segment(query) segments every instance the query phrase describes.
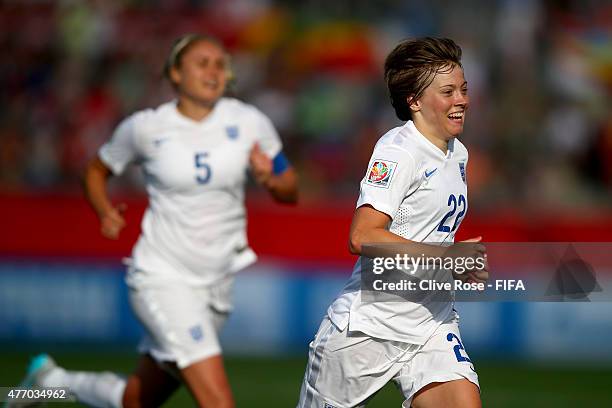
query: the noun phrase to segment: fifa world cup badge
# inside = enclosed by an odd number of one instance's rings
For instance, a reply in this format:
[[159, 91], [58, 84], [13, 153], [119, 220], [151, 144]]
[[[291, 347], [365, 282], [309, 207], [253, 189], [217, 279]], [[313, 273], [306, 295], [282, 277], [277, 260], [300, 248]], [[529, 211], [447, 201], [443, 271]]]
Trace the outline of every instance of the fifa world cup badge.
[[366, 183], [374, 186], [384, 188], [388, 188], [390, 184], [396, 168], [398, 163], [392, 161], [375, 159], [369, 169], [368, 174], [366, 179]]

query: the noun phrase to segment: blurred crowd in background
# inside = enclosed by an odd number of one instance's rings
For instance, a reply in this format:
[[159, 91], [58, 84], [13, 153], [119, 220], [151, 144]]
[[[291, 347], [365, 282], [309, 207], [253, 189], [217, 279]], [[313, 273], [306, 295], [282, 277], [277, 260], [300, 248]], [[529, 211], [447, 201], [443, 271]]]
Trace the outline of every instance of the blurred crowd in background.
[[[400, 124], [392, 111], [383, 81], [382, 67], [385, 56], [403, 38], [426, 35], [452, 37], [461, 47], [472, 102], [463, 139], [469, 150], [470, 206], [482, 209], [509, 206], [532, 209], [609, 209], [612, 196], [612, 3], [605, 1], [583, 0], [548, 1], [514, 0], [445, 2], [440, 0], [420, 1], [317, 0], [287, 1], [261, 0], [155, 0], [5, 0], [0, 7], [0, 192], [77, 192], [83, 168], [121, 119], [138, 109], [156, 106], [173, 97], [171, 88], [161, 76], [162, 66], [174, 38], [186, 32], [206, 32], [219, 37], [231, 52], [235, 80], [229, 93], [258, 107], [272, 118], [284, 141], [287, 154], [300, 173], [304, 201], [355, 199], [374, 143], [388, 129]], [[117, 190], [139, 192], [138, 176], [133, 174], [114, 185]]]

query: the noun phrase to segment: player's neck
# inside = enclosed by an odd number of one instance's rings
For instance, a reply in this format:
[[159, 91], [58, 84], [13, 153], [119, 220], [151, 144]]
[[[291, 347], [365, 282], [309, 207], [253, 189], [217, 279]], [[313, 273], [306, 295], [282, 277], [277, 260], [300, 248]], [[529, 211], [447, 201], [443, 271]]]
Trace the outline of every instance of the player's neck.
[[414, 124], [417, 129], [425, 138], [442, 151], [442, 153], [447, 154], [448, 148], [449, 140], [443, 137], [435, 136], [436, 132], [431, 129], [425, 124], [421, 121], [414, 121]]
[[201, 121], [209, 115], [213, 109], [214, 104], [209, 104], [199, 103], [188, 98], [179, 98], [177, 105], [177, 109], [181, 115], [198, 122]]

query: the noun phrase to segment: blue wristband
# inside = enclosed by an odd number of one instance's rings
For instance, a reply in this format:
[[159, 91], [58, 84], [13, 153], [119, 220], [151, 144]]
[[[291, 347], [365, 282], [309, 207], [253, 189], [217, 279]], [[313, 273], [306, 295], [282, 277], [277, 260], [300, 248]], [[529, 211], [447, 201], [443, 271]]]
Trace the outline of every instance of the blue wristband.
[[282, 174], [283, 172], [287, 170], [290, 165], [289, 161], [288, 160], [282, 151], [281, 151], [274, 157], [273, 162], [273, 173], [276, 175]]

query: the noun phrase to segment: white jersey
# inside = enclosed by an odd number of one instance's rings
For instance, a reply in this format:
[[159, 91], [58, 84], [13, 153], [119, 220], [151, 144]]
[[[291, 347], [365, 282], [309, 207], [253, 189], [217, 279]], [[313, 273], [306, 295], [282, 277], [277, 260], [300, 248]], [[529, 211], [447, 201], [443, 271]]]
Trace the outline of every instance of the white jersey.
[[[407, 239], [419, 242], [438, 243], [453, 242], [455, 233], [467, 210], [466, 168], [468, 159], [467, 150], [459, 140], [451, 139], [446, 155], [418, 131], [411, 120], [404, 125], [391, 130], [384, 135], [375, 146], [366, 175], [361, 182], [357, 207], [368, 205], [390, 216], [392, 220], [389, 231]], [[420, 303], [408, 302], [362, 302], [360, 289], [361, 279], [361, 257], [356, 263], [351, 277], [340, 295], [328, 309], [328, 314], [333, 323], [342, 330], [348, 323], [350, 331], [359, 331], [374, 337], [423, 345], [440, 324], [448, 319], [454, 313], [452, 301], [447, 302], [433, 301], [429, 295]]]
[[128, 284], [135, 284], [144, 280], [167, 281], [177, 280], [198, 285], [208, 285], [219, 281], [225, 274], [234, 272], [254, 262], [256, 257], [247, 244], [244, 191], [251, 147], [257, 142], [264, 153], [273, 159], [281, 150], [281, 141], [270, 120], [256, 108], [232, 98], [221, 98], [208, 116], [199, 122], [189, 119], [178, 112], [175, 101], [163, 104], [157, 108], [140, 111], [127, 118], [119, 125], [110, 141], [101, 147], [98, 157], [116, 174], [121, 174], [129, 162], [141, 165], [145, 176], [149, 204], [142, 221], [142, 232], [133, 250], [128, 270]]

